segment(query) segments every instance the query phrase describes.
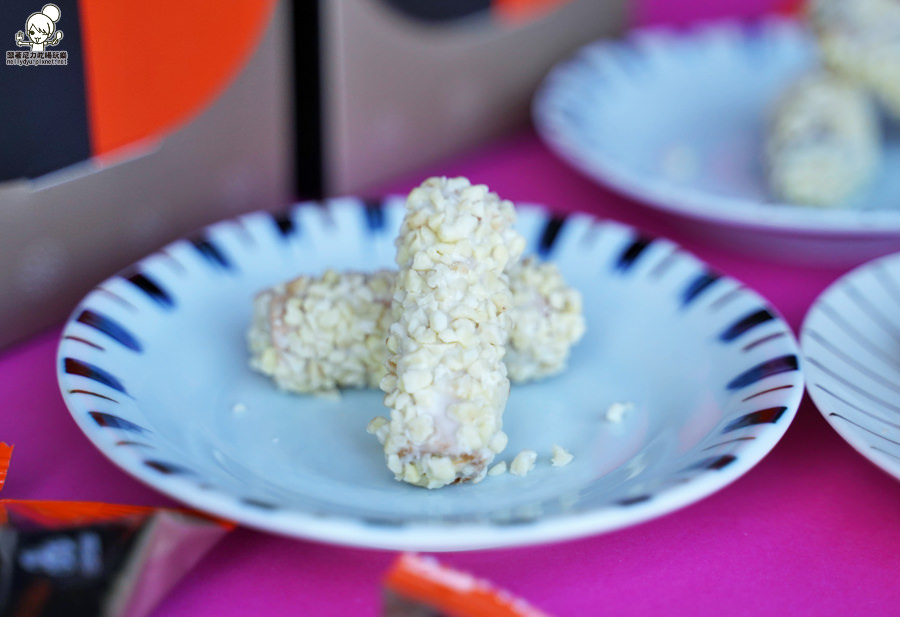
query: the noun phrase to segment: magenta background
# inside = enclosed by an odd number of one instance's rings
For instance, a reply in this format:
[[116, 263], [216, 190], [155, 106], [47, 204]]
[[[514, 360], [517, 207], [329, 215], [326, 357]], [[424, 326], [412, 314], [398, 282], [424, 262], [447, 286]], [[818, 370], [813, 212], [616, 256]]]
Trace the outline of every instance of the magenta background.
[[[900, 488], [894, 480], [856, 453], [828, 426], [807, 398], [784, 439], [764, 461], [734, 484], [699, 503], [659, 519], [610, 534], [559, 544], [519, 549], [442, 555], [441, 560], [496, 582], [556, 616], [605, 615], [716, 615], [800, 614], [837, 615], [897, 613], [900, 599], [897, 574], [900, 569]], [[277, 615], [379, 615], [379, 581], [394, 556], [390, 552], [349, 549], [281, 538], [241, 529], [224, 539], [159, 606], [153, 617]], [[388, 191], [407, 191], [425, 174], [465, 175], [513, 200], [545, 203], [561, 210], [585, 210], [635, 225], [650, 233], [674, 238], [720, 270], [763, 293], [797, 329], [812, 299], [844, 271], [785, 266], [753, 260], [703, 244], [683, 230], [684, 222], [624, 199], [584, 179], [549, 154], [532, 132], [526, 132], [384, 188]], [[166, 499], [118, 470], [93, 448], [69, 418], [56, 385], [54, 359], [58, 328], [0, 354], [0, 438], [17, 446], [4, 497], [93, 500], [165, 506]], [[765, 0], [645, 0], [635, 9], [638, 23], [678, 23], [728, 15], [755, 16], [778, 3]]]

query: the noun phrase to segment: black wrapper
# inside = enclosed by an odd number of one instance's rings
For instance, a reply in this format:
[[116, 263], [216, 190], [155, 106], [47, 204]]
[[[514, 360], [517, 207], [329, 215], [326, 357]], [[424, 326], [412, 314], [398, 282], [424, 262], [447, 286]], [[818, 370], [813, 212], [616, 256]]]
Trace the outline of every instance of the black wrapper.
[[[40, 509], [49, 502], [5, 502], [0, 499], [0, 508], [7, 510], [7, 522], [0, 526], [0, 617], [145, 617], [172, 587], [232, 526], [200, 515], [178, 510], [144, 509], [122, 516], [85, 523], [81, 515], [78, 524], [68, 524]], [[54, 515], [64, 511], [65, 504], [51, 501]], [[104, 504], [91, 504], [101, 512]]]

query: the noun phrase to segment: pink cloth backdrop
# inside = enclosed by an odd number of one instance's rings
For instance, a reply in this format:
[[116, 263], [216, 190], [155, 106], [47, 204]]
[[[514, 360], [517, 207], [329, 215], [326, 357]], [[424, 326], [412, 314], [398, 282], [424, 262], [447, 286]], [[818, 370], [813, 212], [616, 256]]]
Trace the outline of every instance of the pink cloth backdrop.
[[[900, 489], [896, 481], [858, 455], [826, 424], [809, 400], [805, 400], [787, 435], [765, 460], [734, 484], [699, 503], [659, 519], [613, 533], [565, 543], [528, 548], [442, 555], [441, 560], [493, 581], [556, 616], [611, 615], [615, 616], [809, 614], [824, 615], [891, 614], [900, 610], [900, 586], [895, 582], [900, 566]], [[154, 617], [277, 615], [379, 615], [380, 579], [395, 555], [384, 551], [358, 550], [280, 538], [240, 528], [220, 543], [157, 608]], [[509, 199], [545, 203], [563, 211], [587, 211], [635, 225], [650, 233], [679, 241], [712, 265], [764, 294], [797, 329], [812, 299], [843, 271], [785, 266], [731, 254], [684, 233], [684, 223], [616, 195], [583, 178], [551, 155], [529, 131], [385, 187], [389, 191], [407, 191], [425, 174], [464, 175], [488, 185]], [[56, 387], [54, 357], [58, 328], [0, 353], [0, 438], [18, 446], [5, 497], [92, 500], [168, 506], [166, 499], [118, 470], [87, 442], [68, 416]], [[776, 3], [766, 0], [645, 0], [637, 10], [638, 23], [686, 23], [697, 18], [758, 15]]]

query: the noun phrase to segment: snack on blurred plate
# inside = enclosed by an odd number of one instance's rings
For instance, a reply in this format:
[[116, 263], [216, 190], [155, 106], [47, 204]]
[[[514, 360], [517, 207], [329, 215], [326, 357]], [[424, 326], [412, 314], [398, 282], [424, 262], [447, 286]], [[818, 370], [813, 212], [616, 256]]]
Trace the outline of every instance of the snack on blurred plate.
[[[573, 58], [555, 66], [534, 98], [534, 121], [538, 133], [556, 154], [592, 179], [652, 207], [677, 216], [670, 223], [701, 242], [771, 261], [845, 267], [900, 249], [900, 174], [878, 173], [839, 207], [817, 208], [776, 199], [766, 167], [766, 144], [770, 118], [777, 102], [802, 77], [823, 66], [815, 37], [805, 20], [771, 16], [751, 24], [733, 19], [684, 29], [650, 28], [634, 31], [625, 40], [587, 45]], [[900, 140], [885, 132], [880, 156], [884, 171], [900, 165]], [[660, 100], [668, 102], [660, 112]]]
[[848, 198], [867, 184], [879, 166], [881, 155], [881, 142], [876, 114], [866, 92], [848, 80], [821, 71], [803, 77], [790, 87], [777, 104], [770, 124], [766, 147], [767, 166], [772, 189], [778, 198], [788, 203], [827, 207], [839, 207], [845, 204]]
[[893, 116], [900, 117], [900, 4], [895, 0], [811, 0], [808, 6], [808, 19], [816, 38], [824, 64], [830, 69], [859, 83], [873, 92]]

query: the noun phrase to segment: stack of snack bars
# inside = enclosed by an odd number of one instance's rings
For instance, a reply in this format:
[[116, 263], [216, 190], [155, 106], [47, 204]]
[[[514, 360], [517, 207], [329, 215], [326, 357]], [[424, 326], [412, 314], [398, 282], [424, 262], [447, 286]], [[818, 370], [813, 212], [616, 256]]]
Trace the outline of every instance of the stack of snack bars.
[[555, 265], [521, 257], [526, 242], [514, 229], [516, 213], [512, 203], [464, 178], [430, 178], [410, 193], [396, 245], [398, 271], [382, 270], [372, 273], [326, 271], [321, 277], [303, 276], [259, 293], [247, 335], [252, 367], [273, 379], [280, 388], [297, 393], [333, 393], [337, 388], [381, 386], [390, 417], [375, 417], [367, 429], [383, 444], [387, 466], [398, 480], [429, 488], [483, 480], [494, 458], [507, 444], [501, 418], [508, 397], [510, 380], [523, 382], [545, 378], [565, 369], [571, 347], [585, 332], [580, 293], [566, 284]]

